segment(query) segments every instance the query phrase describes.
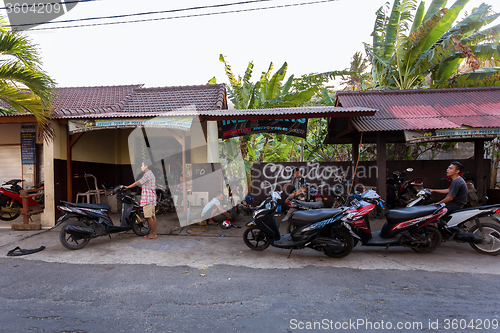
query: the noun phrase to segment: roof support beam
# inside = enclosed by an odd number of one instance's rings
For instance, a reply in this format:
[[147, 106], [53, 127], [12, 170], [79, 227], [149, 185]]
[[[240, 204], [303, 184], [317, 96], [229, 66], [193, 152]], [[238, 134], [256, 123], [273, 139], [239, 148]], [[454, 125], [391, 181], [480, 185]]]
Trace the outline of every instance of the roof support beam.
[[486, 195], [486, 187], [487, 189], [486, 180], [486, 176], [484, 170], [485, 170], [484, 149], [484, 145], [485, 139], [479, 140], [474, 141], [474, 155], [475, 163], [477, 168], [476, 171], [476, 175], [475, 184], [477, 192], [479, 198], [484, 198]]
[[386, 185], [387, 171], [386, 173], [387, 168], [386, 163], [387, 159], [386, 146], [386, 132], [377, 132], [377, 158], [376, 162], [377, 168], [377, 174], [378, 174], [376, 186], [377, 186], [377, 191], [383, 200], [386, 200], [387, 190]]

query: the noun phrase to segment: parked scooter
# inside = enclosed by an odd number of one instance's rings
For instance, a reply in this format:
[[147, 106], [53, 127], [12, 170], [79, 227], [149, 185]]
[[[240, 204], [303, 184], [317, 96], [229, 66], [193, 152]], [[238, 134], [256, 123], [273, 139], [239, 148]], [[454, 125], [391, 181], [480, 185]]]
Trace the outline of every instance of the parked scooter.
[[[500, 204], [494, 204], [496, 205], [479, 206], [457, 210], [439, 219], [436, 224], [442, 235], [444, 241], [452, 240], [461, 243], [468, 243], [473, 249], [482, 254], [495, 255], [500, 255], [500, 220], [493, 215], [500, 213]], [[418, 198], [408, 205], [413, 205], [430, 200], [431, 194], [428, 189], [424, 189], [417, 194]], [[499, 224], [491, 223], [484, 223], [479, 220], [484, 217], [488, 217]]]
[[[17, 179], [13, 179], [4, 183], [0, 189], [0, 220], [7, 221], [11, 221], [15, 219], [20, 216], [22, 205], [22, 199], [20, 195], [20, 191], [24, 189], [19, 184], [24, 180]], [[28, 205], [37, 207], [43, 205], [43, 195], [41, 195], [39, 199], [28, 197]], [[35, 188], [43, 189], [43, 183], [41, 183], [37, 185], [36, 184]]]
[[80, 249], [86, 246], [91, 238], [95, 238], [101, 236], [131, 230], [136, 234], [140, 236], [146, 235], [151, 231], [148, 222], [143, 216], [142, 209], [132, 196], [124, 194], [124, 189], [121, 185], [114, 188], [110, 195], [117, 195], [117, 198], [123, 203], [120, 220], [121, 222], [120, 226], [115, 226], [108, 214], [110, 208], [108, 204], [97, 204], [73, 203], [61, 201], [64, 205], [56, 208], [66, 213], [58, 219], [56, 227], [70, 219], [73, 219], [66, 223], [60, 231], [60, 240], [63, 246], [69, 249], [74, 250]]
[[246, 245], [251, 249], [256, 251], [260, 251], [264, 250], [271, 245], [279, 248], [290, 249], [290, 255], [293, 249], [301, 249], [307, 247], [320, 251], [331, 257], [340, 258], [346, 256], [352, 251], [353, 245], [353, 240], [347, 228], [342, 225], [341, 219], [347, 208], [337, 209], [322, 209], [307, 211], [300, 211], [295, 213], [292, 218], [297, 222], [301, 221], [305, 224], [297, 228], [289, 234], [281, 235], [279, 231], [279, 225], [274, 216], [278, 202], [281, 198], [281, 192], [272, 192], [270, 196], [258, 206], [253, 216], [254, 220], [248, 223], [243, 235], [243, 239]]
[[418, 192], [423, 189], [423, 182], [422, 178], [415, 178], [408, 180], [404, 181], [404, 177], [406, 176], [406, 172], [413, 172], [413, 168], [409, 168], [404, 172], [395, 171], [388, 174], [387, 183], [387, 206], [391, 209], [397, 206], [407, 206], [409, 202], [415, 199]]
[[156, 215], [159, 215], [163, 213], [173, 212], [175, 211], [175, 207], [173, 198], [170, 191], [169, 187], [161, 184], [157, 184], [156, 193], [157, 197], [156, 208], [155, 206]]
[[436, 221], [448, 211], [443, 203], [436, 206], [430, 205], [388, 210], [385, 215], [387, 219], [381, 230], [372, 232], [367, 213], [362, 213], [375, 207], [374, 201], [380, 200], [380, 196], [373, 190], [370, 194], [370, 203], [366, 201], [356, 201], [351, 208], [352, 212], [347, 216], [346, 221], [352, 226], [352, 236], [366, 246], [384, 246], [387, 250], [389, 246], [403, 246], [412, 248], [414, 251], [423, 253], [432, 252], [439, 246], [442, 240], [441, 232], [430, 224]]
[[[288, 222], [291, 217], [295, 212], [309, 210], [325, 208], [323, 202], [317, 201], [313, 202], [309, 202], [295, 199], [289, 199], [287, 200], [287, 204], [289, 208], [286, 215], [285, 216], [282, 220], [282, 222]], [[288, 229], [289, 232], [291, 232], [291, 228], [290, 230], [292, 224], [290, 222]]]

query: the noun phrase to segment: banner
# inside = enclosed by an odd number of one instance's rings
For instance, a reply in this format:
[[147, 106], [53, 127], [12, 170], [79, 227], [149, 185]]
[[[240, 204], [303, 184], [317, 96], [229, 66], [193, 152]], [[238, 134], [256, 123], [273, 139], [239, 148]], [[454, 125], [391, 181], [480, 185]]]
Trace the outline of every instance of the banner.
[[224, 139], [233, 137], [249, 135], [261, 133], [273, 133], [306, 138], [307, 132], [307, 119], [301, 118], [303, 119], [286, 119], [264, 120], [225, 120], [221, 121], [221, 131], [222, 135], [220, 138]]
[[490, 128], [483, 128], [461, 127], [462, 128], [450, 129], [429, 130], [413, 131], [404, 130], [405, 138], [407, 143], [415, 143], [431, 141], [437, 141], [452, 140], [459, 141], [467, 139], [473, 139], [478, 138], [491, 139], [500, 136], [500, 127]]
[[143, 118], [121, 118], [99, 119], [88, 119], [68, 120], [69, 132], [72, 134], [76, 133], [102, 129], [133, 128], [141, 126], [146, 127], [169, 128], [186, 131], [190, 130], [193, 118], [189, 116], [184, 116], [182, 117], [165, 117]]

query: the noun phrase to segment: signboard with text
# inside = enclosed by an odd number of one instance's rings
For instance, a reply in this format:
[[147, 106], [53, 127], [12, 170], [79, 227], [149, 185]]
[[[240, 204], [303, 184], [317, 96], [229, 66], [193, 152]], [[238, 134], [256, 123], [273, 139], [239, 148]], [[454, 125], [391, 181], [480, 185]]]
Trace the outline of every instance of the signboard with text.
[[287, 135], [306, 138], [307, 132], [307, 119], [301, 118], [303, 119], [286, 119], [264, 120], [224, 120], [220, 122], [222, 135], [220, 138], [224, 139], [233, 137], [249, 135], [261, 133], [271, 133]]

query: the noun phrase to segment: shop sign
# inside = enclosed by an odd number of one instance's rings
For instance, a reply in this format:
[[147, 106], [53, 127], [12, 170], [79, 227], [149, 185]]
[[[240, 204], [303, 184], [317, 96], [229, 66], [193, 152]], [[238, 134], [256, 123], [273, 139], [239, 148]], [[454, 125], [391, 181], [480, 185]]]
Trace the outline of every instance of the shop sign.
[[500, 127], [488, 128], [475, 128], [463, 126], [463, 127], [452, 129], [424, 130], [416, 131], [404, 131], [405, 137], [407, 143], [415, 143], [433, 141], [454, 140], [459, 141], [469, 139], [476, 139], [480, 138], [489, 139], [500, 136]]
[[261, 133], [273, 133], [306, 138], [307, 132], [307, 119], [303, 118], [301, 119], [285, 119], [263, 120], [225, 120], [221, 121], [221, 127], [222, 139], [230, 138], [233, 137], [249, 135]]
[[21, 153], [22, 165], [35, 165], [35, 156], [36, 134], [36, 125], [32, 124], [27, 125], [21, 125]]
[[165, 117], [143, 118], [120, 118], [98, 119], [87, 119], [69, 120], [68, 123], [70, 134], [94, 130], [105, 129], [130, 128], [140, 127], [141, 126], [145, 127], [168, 128], [189, 131], [192, 123], [193, 117], [189, 116], [182, 116], [178, 117]]

